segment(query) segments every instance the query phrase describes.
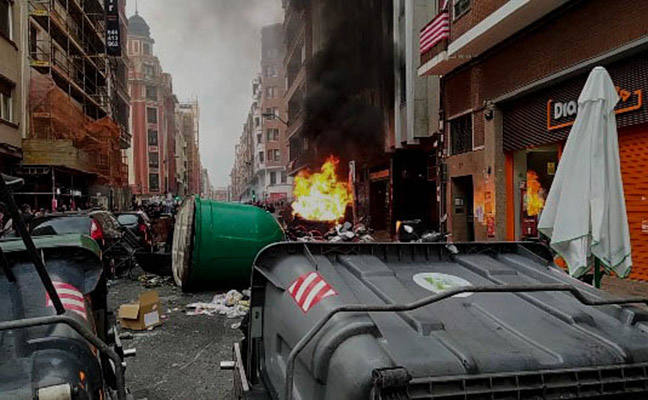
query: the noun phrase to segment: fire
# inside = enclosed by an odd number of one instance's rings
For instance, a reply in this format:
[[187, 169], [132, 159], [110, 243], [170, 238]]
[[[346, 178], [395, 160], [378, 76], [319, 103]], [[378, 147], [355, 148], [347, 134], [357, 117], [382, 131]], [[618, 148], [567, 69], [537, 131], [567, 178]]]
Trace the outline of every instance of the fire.
[[527, 172], [527, 186], [525, 198], [526, 207], [528, 216], [537, 216], [541, 212], [544, 207], [545, 203], [544, 194], [544, 190], [541, 185], [536, 172], [531, 170]]
[[307, 171], [301, 171], [295, 178], [293, 192], [296, 200], [292, 203], [293, 215], [298, 215], [304, 219], [316, 221], [334, 222], [343, 219], [348, 205], [352, 203], [353, 197], [347, 183], [339, 181], [336, 174], [336, 168], [340, 160], [331, 155], [321, 167], [319, 172], [312, 173]]

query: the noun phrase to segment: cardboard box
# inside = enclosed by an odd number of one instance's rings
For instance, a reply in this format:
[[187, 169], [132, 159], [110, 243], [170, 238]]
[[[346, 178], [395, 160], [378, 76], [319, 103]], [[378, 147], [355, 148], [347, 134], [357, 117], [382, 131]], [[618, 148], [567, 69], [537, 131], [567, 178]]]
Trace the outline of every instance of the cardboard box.
[[159, 297], [157, 291], [152, 290], [140, 293], [138, 302], [134, 303], [122, 304], [119, 309], [118, 316], [120, 324], [123, 328], [134, 330], [145, 330], [162, 324], [160, 313], [160, 308]]

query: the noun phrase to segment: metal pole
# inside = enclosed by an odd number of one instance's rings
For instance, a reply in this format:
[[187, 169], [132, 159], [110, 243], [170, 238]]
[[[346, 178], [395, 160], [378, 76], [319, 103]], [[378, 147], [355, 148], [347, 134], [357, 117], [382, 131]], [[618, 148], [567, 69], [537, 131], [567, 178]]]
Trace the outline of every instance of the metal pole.
[[0, 195], [5, 202], [13, 220], [16, 230], [21, 237], [25, 245], [26, 249], [43, 284], [48, 294], [58, 315], [65, 314], [65, 309], [54, 287], [50, 277], [46, 269], [44, 262], [39, 253], [28, 231], [23, 218], [17, 206], [8, 186], [6, 184], [4, 176], [0, 174]]
[[598, 258], [594, 257], [595, 258], [594, 267], [594, 284], [595, 288], [600, 289], [601, 285], [602, 278], [602, 274], [600, 261]]

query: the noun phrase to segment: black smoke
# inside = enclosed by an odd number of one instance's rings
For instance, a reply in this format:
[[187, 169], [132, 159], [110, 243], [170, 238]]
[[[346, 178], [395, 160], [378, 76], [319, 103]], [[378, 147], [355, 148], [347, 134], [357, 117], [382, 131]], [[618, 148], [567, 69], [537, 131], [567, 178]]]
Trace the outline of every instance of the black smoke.
[[392, 0], [327, 0], [320, 13], [313, 9], [313, 31], [324, 32], [326, 39], [321, 50], [314, 54], [309, 67], [309, 85], [305, 101], [304, 135], [314, 145], [319, 163], [330, 154], [338, 155], [344, 163], [350, 160], [366, 162], [384, 154], [385, 122], [385, 110], [393, 109], [393, 50], [392, 27]]

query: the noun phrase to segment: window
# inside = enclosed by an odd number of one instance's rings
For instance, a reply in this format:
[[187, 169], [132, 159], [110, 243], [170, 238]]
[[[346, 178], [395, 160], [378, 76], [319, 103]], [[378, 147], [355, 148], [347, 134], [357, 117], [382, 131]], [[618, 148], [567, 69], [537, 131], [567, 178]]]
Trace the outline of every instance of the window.
[[270, 172], [270, 183], [271, 185], [275, 185], [277, 182], [276, 176], [276, 172], [272, 171], [274, 172]]
[[8, 0], [0, 0], [0, 34], [12, 41], [12, 2]]
[[276, 150], [268, 150], [267, 153], [268, 153], [267, 158], [268, 161], [280, 161], [280, 154], [279, 150], [275, 149]]
[[272, 108], [266, 108], [266, 112], [264, 113], [268, 114], [272, 114], [273, 110]]
[[259, 152], [259, 162], [263, 163], [264, 161], [264, 152]]
[[255, 120], [255, 127], [259, 127], [260, 123], [260, 119], [259, 117], [255, 117], [254, 122]]
[[0, 119], [7, 121], [12, 121], [12, 93], [13, 87], [10, 85], [1, 81], [0, 82]]
[[144, 75], [150, 77], [154, 75], [155, 74], [155, 70], [154, 66], [146, 64], [144, 64], [143, 67], [143, 71]]
[[453, 18], [456, 19], [460, 17], [469, 11], [471, 6], [471, 0], [454, 0], [454, 3]]
[[143, 43], [143, 53], [146, 55], [151, 55], [151, 45], [148, 43]]
[[133, 44], [134, 54], [138, 54], [139, 52], [139, 41], [137, 41], [133, 42]]
[[265, 92], [266, 96], [266, 98], [275, 98], [277, 92], [275, 87], [267, 87]]
[[159, 168], [159, 157], [157, 152], [149, 152], [149, 167], [152, 168]]
[[157, 101], [158, 99], [157, 91], [157, 87], [153, 86], [146, 86], [146, 96], [147, 100]]
[[148, 145], [151, 146], [157, 146], [158, 144], [158, 134], [157, 130], [149, 129], [148, 132]]
[[279, 139], [279, 130], [277, 129], [267, 129], [266, 134], [267, 141], [278, 141]]
[[473, 136], [472, 113], [468, 113], [450, 121], [451, 151], [453, 155], [465, 153], [473, 150]]
[[149, 107], [148, 109], [147, 107], [147, 119], [148, 123], [157, 123], [157, 108], [153, 108]]
[[257, 134], [257, 144], [261, 144], [262, 142], [262, 134]]
[[157, 174], [149, 174], [149, 190], [152, 191], [158, 191], [159, 189], [159, 175]]
[[281, 174], [281, 183], [287, 183], [287, 175], [286, 171], [282, 171]]

